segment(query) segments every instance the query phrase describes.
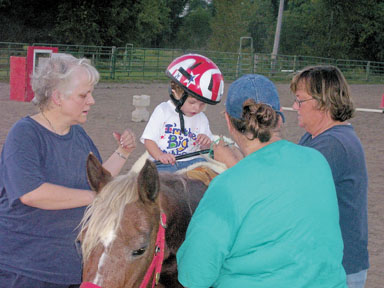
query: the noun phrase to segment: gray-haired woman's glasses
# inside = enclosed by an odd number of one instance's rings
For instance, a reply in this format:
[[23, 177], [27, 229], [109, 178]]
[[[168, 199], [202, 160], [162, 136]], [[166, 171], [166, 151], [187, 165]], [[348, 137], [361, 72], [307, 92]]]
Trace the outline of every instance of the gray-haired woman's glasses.
[[294, 102], [298, 104], [299, 108], [300, 108], [302, 103], [312, 100], [315, 100], [315, 98], [312, 98], [301, 100], [296, 97], [295, 96]]

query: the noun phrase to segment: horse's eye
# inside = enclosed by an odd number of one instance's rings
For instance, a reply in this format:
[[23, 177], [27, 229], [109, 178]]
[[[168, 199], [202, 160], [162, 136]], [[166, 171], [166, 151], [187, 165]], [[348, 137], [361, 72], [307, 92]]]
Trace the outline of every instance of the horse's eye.
[[146, 250], [146, 248], [140, 248], [140, 249], [132, 251], [132, 256], [139, 256], [143, 254]]

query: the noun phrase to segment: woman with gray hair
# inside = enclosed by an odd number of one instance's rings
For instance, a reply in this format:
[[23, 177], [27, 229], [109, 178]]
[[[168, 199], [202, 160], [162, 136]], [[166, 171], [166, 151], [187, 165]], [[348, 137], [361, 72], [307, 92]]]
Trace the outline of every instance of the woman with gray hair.
[[367, 202], [368, 178], [364, 151], [360, 141], [351, 124], [347, 122], [354, 114], [355, 109], [350, 94], [349, 87], [341, 71], [333, 66], [314, 66], [305, 68], [292, 79], [290, 87], [295, 96], [293, 107], [297, 112], [299, 126], [303, 127], [307, 131], [298, 143], [304, 146], [315, 148], [325, 156], [331, 168], [338, 198], [341, 231], [343, 236], [344, 248], [343, 265], [347, 274], [347, 283], [349, 288], [364, 288], [369, 267], [368, 240]]
[[[0, 288], [19, 287], [77, 287], [81, 282], [82, 259], [76, 246], [77, 227], [83, 216], [85, 206], [91, 203], [95, 195], [88, 185], [85, 168], [87, 156], [91, 151], [101, 162], [101, 156], [93, 142], [80, 125], [85, 123], [91, 107], [95, 102], [92, 93], [100, 75], [87, 59], [78, 59], [70, 55], [54, 53], [39, 67], [32, 80], [32, 87], [35, 94], [33, 101], [39, 108], [39, 113], [25, 117], [16, 122], [9, 132], [1, 153], [0, 166]], [[114, 133], [118, 148], [102, 165], [113, 175], [117, 175], [125, 163], [127, 158], [136, 145], [134, 136], [131, 131], [125, 130], [122, 134]]]

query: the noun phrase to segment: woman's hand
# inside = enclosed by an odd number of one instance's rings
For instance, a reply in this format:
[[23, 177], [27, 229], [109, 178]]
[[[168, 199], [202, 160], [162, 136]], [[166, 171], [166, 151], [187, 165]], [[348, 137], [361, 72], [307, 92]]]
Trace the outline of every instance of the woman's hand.
[[117, 132], [113, 132], [113, 136], [117, 142], [119, 146], [107, 160], [103, 163], [103, 167], [110, 172], [112, 176], [117, 176], [120, 172], [124, 165], [130, 154], [136, 147], [136, 141], [135, 136], [131, 130], [127, 129], [121, 134]]
[[117, 133], [119, 132], [114, 132], [113, 135], [117, 142], [118, 142], [119, 148], [121, 148], [124, 153], [129, 155], [136, 147], [136, 138], [134, 134], [131, 130], [127, 129], [121, 134]]
[[243, 156], [239, 149], [234, 146], [232, 146], [226, 145], [222, 137], [221, 137], [219, 142], [218, 143], [213, 145], [214, 157], [215, 160], [223, 163], [229, 168], [233, 166], [239, 161], [243, 158]]

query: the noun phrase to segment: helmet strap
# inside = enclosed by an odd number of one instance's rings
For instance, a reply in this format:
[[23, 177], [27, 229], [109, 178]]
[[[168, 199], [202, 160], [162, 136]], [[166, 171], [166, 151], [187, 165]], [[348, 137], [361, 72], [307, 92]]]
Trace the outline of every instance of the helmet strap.
[[184, 92], [182, 96], [179, 100], [174, 97], [173, 93], [170, 93], [170, 97], [172, 101], [176, 107], [175, 111], [179, 114], [180, 125], [182, 134], [187, 135], [187, 132], [185, 131], [184, 116], [183, 118], [184, 113], [182, 112], [181, 108], [185, 102], [188, 96], [188, 92]]

